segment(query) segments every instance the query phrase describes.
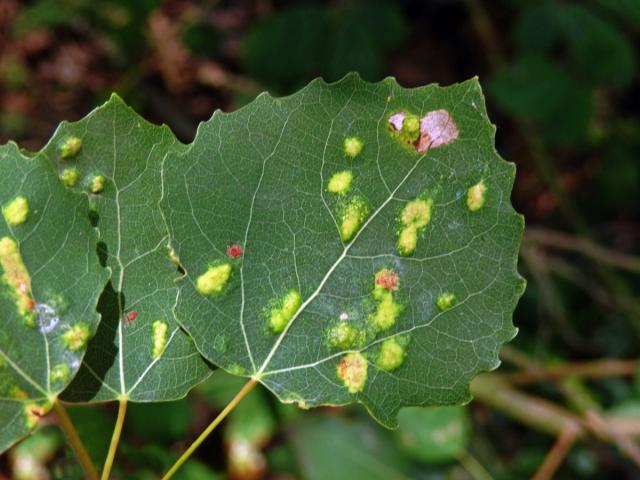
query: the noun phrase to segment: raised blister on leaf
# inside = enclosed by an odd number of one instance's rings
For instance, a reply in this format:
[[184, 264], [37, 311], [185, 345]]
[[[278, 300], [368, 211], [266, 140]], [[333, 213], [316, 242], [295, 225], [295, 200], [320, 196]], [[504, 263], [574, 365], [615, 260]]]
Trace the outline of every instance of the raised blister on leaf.
[[161, 355], [165, 348], [167, 343], [168, 326], [167, 323], [160, 320], [155, 320], [152, 325], [152, 357], [157, 358]]
[[340, 233], [342, 240], [346, 242], [352, 239], [361, 227], [369, 212], [369, 208], [366, 201], [362, 198], [358, 196], [351, 199], [342, 209], [340, 225]]
[[332, 193], [340, 194], [344, 194], [348, 192], [353, 178], [352, 172], [347, 170], [338, 172], [332, 175], [328, 182], [327, 186], [327, 190]]
[[74, 167], [65, 168], [60, 175], [61, 181], [69, 188], [76, 186], [80, 178], [80, 173], [78, 169]]
[[367, 360], [361, 352], [353, 352], [345, 355], [339, 362], [337, 368], [337, 374], [347, 388], [350, 393], [357, 393], [363, 391], [367, 380], [367, 376], [368, 364]]
[[403, 255], [412, 255], [416, 249], [418, 237], [431, 220], [432, 201], [429, 199], [424, 199], [418, 198], [407, 203], [400, 214], [400, 223], [401, 225], [397, 245], [399, 252]]
[[10, 287], [11, 294], [15, 301], [18, 312], [27, 326], [35, 327], [35, 315], [33, 311], [34, 301], [31, 295], [31, 278], [22, 259], [18, 245], [15, 240], [10, 237], [3, 237], [0, 241], [0, 266], [3, 272], [3, 280]]
[[300, 293], [296, 290], [290, 290], [283, 298], [274, 302], [274, 307], [270, 309], [269, 315], [268, 328], [275, 333], [279, 333], [284, 330], [301, 305], [302, 301]]
[[102, 175], [97, 174], [93, 176], [90, 181], [89, 190], [90, 188], [91, 193], [97, 194], [102, 192], [104, 190], [106, 182], [106, 178]]
[[480, 181], [468, 189], [467, 194], [467, 206], [470, 211], [476, 211], [480, 209], [484, 205], [485, 201], [485, 194], [487, 189], [483, 181]]
[[229, 280], [232, 272], [232, 268], [230, 264], [225, 263], [209, 266], [208, 270], [197, 278], [196, 287], [201, 294], [206, 296], [219, 293], [223, 291]]
[[405, 351], [407, 341], [400, 341], [395, 336], [382, 342], [381, 346], [376, 358], [376, 365], [380, 370], [391, 371], [400, 367], [404, 361], [406, 353]]
[[83, 323], [79, 323], [69, 328], [62, 336], [63, 341], [65, 345], [69, 350], [76, 351], [84, 348], [86, 345], [91, 335], [90, 329], [87, 325]]
[[345, 137], [343, 144], [343, 149], [346, 156], [351, 159], [355, 159], [361, 152], [365, 144], [358, 138], [353, 136], [351, 137]]
[[79, 137], [75, 136], [69, 136], [62, 141], [59, 146], [59, 154], [62, 159], [67, 160], [72, 158], [76, 156], [79, 152], [82, 146], [82, 141]]
[[10, 225], [17, 225], [25, 223], [29, 214], [29, 206], [28, 199], [23, 195], [19, 195], [2, 207], [3, 214], [6, 222]]
[[450, 292], [446, 292], [439, 295], [436, 300], [436, 304], [439, 310], [444, 311], [449, 309], [455, 305], [456, 299], [455, 295]]

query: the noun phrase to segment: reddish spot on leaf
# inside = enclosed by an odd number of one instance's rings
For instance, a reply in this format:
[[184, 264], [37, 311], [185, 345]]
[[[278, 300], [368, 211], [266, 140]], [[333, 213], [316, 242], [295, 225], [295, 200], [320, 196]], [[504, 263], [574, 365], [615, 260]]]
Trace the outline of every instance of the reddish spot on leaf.
[[443, 109], [428, 112], [420, 121], [420, 136], [415, 144], [416, 152], [423, 153], [430, 149], [451, 143], [458, 138], [459, 132], [458, 128], [448, 111]]
[[126, 317], [125, 317], [128, 322], [132, 322], [133, 321], [137, 318], [138, 314], [136, 311], [131, 311], [126, 314]]
[[380, 286], [384, 288], [389, 291], [393, 291], [397, 290], [398, 286], [398, 275], [392, 270], [388, 269], [384, 269], [375, 274], [375, 284]]
[[243, 254], [243, 250], [241, 246], [236, 244], [232, 245], [227, 248], [227, 253], [230, 257], [234, 258], [238, 258], [242, 256]]

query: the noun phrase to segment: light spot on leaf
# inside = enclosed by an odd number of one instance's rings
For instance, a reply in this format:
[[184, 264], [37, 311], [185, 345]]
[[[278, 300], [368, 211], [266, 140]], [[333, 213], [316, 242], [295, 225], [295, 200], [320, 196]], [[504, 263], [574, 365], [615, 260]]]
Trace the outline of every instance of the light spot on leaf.
[[436, 300], [436, 305], [440, 311], [444, 311], [449, 309], [455, 305], [456, 299], [455, 295], [449, 292], [445, 292], [438, 296]]
[[25, 324], [31, 327], [35, 327], [34, 301], [31, 296], [31, 280], [25, 265], [23, 261], [16, 241], [10, 237], [3, 237], [0, 241], [0, 265], [3, 271], [3, 281], [10, 287], [11, 293], [15, 300], [16, 306], [19, 314], [23, 317]]
[[327, 340], [330, 346], [334, 348], [345, 349], [364, 344], [365, 338], [365, 332], [346, 321], [341, 321], [327, 330]]
[[481, 181], [469, 188], [467, 192], [467, 206], [470, 211], [477, 211], [484, 205], [485, 201], [485, 194], [487, 189], [483, 181]]
[[219, 334], [218, 334], [214, 337], [213, 346], [215, 350], [221, 353], [225, 353], [227, 349], [228, 345], [228, 338], [226, 334], [221, 333]]
[[387, 330], [393, 326], [402, 310], [402, 305], [394, 301], [392, 293], [382, 288], [379, 287], [374, 290], [374, 298], [379, 301], [375, 311], [370, 317], [370, 321], [375, 331], [383, 331]]
[[353, 352], [345, 355], [339, 362], [337, 368], [337, 374], [347, 388], [350, 393], [355, 393], [362, 392], [366, 383], [367, 377], [368, 362], [364, 356], [359, 352]]
[[363, 142], [359, 138], [351, 136], [353, 137], [345, 137], [343, 144], [343, 148], [345, 155], [351, 159], [353, 159], [358, 156], [361, 152], [364, 146]]
[[432, 201], [427, 199], [418, 199], [408, 202], [402, 211], [400, 217], [400, 222], [402, 226], [400, 231], [397, 245], [399, 252], [403, 255], [412, 255], [417, 245], [418, 236], [421, 232], [428, 224], [431, 218], [431, 213]]
[[80, 323], [73, 326], [61, 336], [67, 349], [74, 351], [80, 350], [85, 347], [90, 337], [91, 332], [90, 331], [89, 326], [83, 323]]
[[106, 178], [102, 175], [96, 175], [91, 179], [90, 186], [90, 191], [95, 194], [100, 193], [104, 190], [106, 182]]
[[160, 320], [155, 320], [152, 325], [152, 356], [154, 359], [159, 357], [165, 349], [167, 342], [168, 324]]
[[198, 277], [196, 284], [196, 288], [202, 295], [210, 295], [220, 293], [224, 289], [228, 282], [232, 272], [231, 264], [225, 263], [217, 265], [210, 266], [206, 272]]
[[340, 231], [341, 239], [346, 242], [352, 239], [359, 230], [368, 214], [369, 209], [365, 201], [360, 197], [354, 197], [344, 208], [341, 218]]
[[64, 169], [60, 175], [60, 178], [66, 187], [71, 188], [76, 186], [80, 178], [80, 173], [78, 169], [74, 167]]
[[403, 129], [404, 121], [406, 116], [404, 112], [398, 112], [390, 116], [388, 120], [392, 127], [397, 131], [399, 131]]
[[416, 145], [416, 152], [423, 153], [430, 149], [449, 144], [456, 140], [459, 134], [458, 128], [448, 111], [443, 109], [433, 111], [429, 112], [420, 119], [420, 135]]
[[2, 207], [3, 215], [8, 225], [16, 225], [23, 224], [27, 220], [29, 212], [29, 206], [27, 198], [22, 195], [16, 197], [8, 203]]
[[291, 319], [299, 309], [302, 303], [301, 295], [298, 291], [292, 289], [279, 301], [273, 303], [277, 306], [270, 310], [268, 326], [271, 331], [275, 333], [279, 333], [283, 331]]
[[381, 369], [387, 371], [391, 371], [399, 368], [402, 364], [406, 355], [405, 346], [400, 344], [406, 342], [399, 342], [395, 337], [385, 340], [382, 344], [376, 359], [376, 366]]
[[72, 158], [76, 156], [79, 152], [82, 146], [82, 142], [80, 138], [75, 136], [68, 136], [59, 146], [59, 153], [61, 158], [67, 160]]
[[16, 385], [12, 386], [9, 392], [9, 396], [14, 399], [19, 400], [24, 400], [28, 398], [28, 394], [22, 389]]
[[59, 364], [54, 366], [50, 374], [50, 381], [55, 383], [56, 382], [65, 383], [69, 378], [70, 374], [70, 370], [67, 364]]
[[340, 194], [344, 194], [348, 192], [353, 178], [352, 172], [346, 170], [339, 172], [335, 173], [330, 179], [327, 185], [327, 190], [332, 193]]
[[234, 375], [241, 376], [245, 374], [247, 370], [243, 367], [237, 364], [232, 364], [227, 367], [227, 371], [232, 374]]

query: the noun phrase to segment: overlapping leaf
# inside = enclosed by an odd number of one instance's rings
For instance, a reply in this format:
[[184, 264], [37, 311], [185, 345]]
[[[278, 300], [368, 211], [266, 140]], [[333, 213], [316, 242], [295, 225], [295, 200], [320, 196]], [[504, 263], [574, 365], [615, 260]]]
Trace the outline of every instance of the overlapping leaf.
[[391, 78], [374, 85], [350, 75], [334, 85], [316, 81], [291, 97], [276, 99], [264, 94], [247, 107], [229, 115], [218, 112], [202, 126], [189, 150], [169, 152], [163, 169], [164, 195], [162, 203], [173, 246], [186, 273], [180, 284], [176, 315], [207, 359], [235, 374], [257, 378], [285, 402], [294, 401], [305, 407], [362, 402], [381, 423], [393, 427], [400, 406], [456, 404], [470, 399], [468, 383], [476, 373], [497, 367], [499, 347], [516, 333], [510, 318], [524, 285], [515, 268], [523, 223], [509, 203], [515, 168], [498, 157], [494, 147], [494, 129], [486, 115], [483, 97], [476, 79], [449, 87], [400, 88]]
[[95, 306], [108, 278], [108, 270], [100, 266], [96, 252], [96, 234], [89, 221], [87, 199], [65, 190], [44, 155], [28, 156], [22, 154], [14, 143], [0, 147], [0, 204], [3, 210], [0, 220], [0, 453], [29, 432], [59, 394], [69, 383], [79, 368], [89, 339], [95, 333], [99, 319]]
[[190, 338], [181, 330], [173, 317], [172, 309], [176, 301], [177, 289], [173, 281], [177, 274], [177, 267], [170, 259], [167, 231], [158, 204], [162, 194], [160, 163], [168, 151], [179, 151], [183, 148], [166, 127], [152, 126], [136, 114], [114, 95], [107, 103], [78, 122], [62, 124], [43, 151], [52, 159], [59, 174], [72, 189], [89, 196], [93, 220], [99, 232], [98, 250], [103, 261], [112, 270], [112, 278], [101, 298], [98, 308], [102, 315], [100, 327], [86, 355], [83, 367], [63, 396], [70, 401], [102, 401], [126, 398], [135, 401], [161, 401], [180, 397], [209, 374], [209, 369], [197, 352]]

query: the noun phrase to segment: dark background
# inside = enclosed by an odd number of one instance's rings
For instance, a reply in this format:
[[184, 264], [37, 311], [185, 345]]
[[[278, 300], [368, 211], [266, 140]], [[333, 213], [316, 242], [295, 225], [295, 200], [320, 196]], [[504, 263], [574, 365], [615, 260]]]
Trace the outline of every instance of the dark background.
[[[192, 140], [198, 122], [208, 119], [215, 109], [230, 111], [241, 107], [265, 89], [278, 96], [291, 93], [319, 75], [331, 82], [354, 70], [372, 82], [390, 75], [406, 88], [435, 82], [445, 86], [478, 75], [485, 92], [490, 116], [497, 127], [497, 150], [519, 168], [512, 201], [528, 223], [521, 254], [521, 271], [530, 283], [513, 319], [521, 333], [503, 353], [503, 372], [532, 403], [519, 404], [518, 392], [507, 391], [507, 406], [480, 394], [471, 406], [457, 411], [463, 426], [456, 452], [429, 459], [407, 447], [407, 433], [385, 433], [357, 409], [319, 410], [302, 414], [277, 405], [265, 392], [257, 392], [247, 408], [203, 446], [185, 478], [265, 478], [485, 478], [529, 478], [558, 453], [560, 466], [554, 478], [640, 478], [640, 454], [634, 439], [640, 436], [640, 375], [635, 375], [640, 342], [640, 83], [637, 76], [640, 33], [640, 0], [537, 1], [533, 0], [339, 1], [332, 2], [144, 0], [0, 0], [0, 144], [12, 140], [33, 151], [42, 147], [60, 121], [79, 119], [115, 91], [150, 121], [168, 124], [184, 142]], [[226, 397], [218, 391], [220, 383], [236, 384], [224, 377], [181, 402], [139, 408], [129, 414], [117, 472], [118, 478], [154, 478], [220, 408]], [[0, 471], [17, 477], [15, 459], [30, 458], [34, 466], [28, 478], [73, 478], [77, 471], [55, 428], [43, 429], [28, 446], [18, 447], [0, 460]], [[586, 424], [590, 435], [562, 452], [563, 443], [540, 426], [533, 407], [545, 399]], [[110, 406], [97, 409], [78, 409], [74, 418], [90, 440], [93, 455], [100, 459], [113, 424]], [[434, 432], [433, 419], [417, 417], [411, 424]], [[530, 380], [531, 372], [537, 372], [545, 378]], [[613, 421], [622, 414], [624, 429]], [[336, 447], [349, 453], [335, 456]], [[156, 426], [158, 415], [167, 422]]]

